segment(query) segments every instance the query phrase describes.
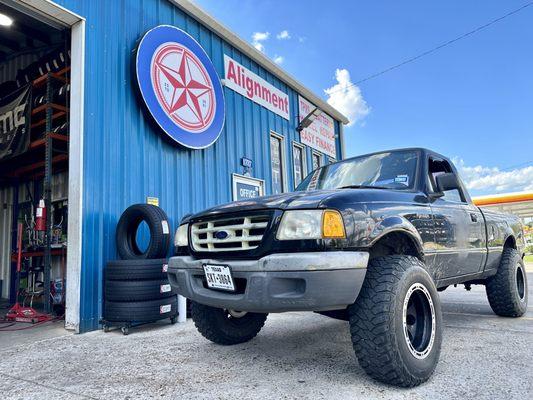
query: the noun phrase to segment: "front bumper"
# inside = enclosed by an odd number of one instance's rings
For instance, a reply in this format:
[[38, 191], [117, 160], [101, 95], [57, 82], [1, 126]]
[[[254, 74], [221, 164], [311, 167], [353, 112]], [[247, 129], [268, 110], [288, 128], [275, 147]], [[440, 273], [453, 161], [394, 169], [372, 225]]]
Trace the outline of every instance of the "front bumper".
[[[169, 261], [168, 274], [170, 283], [181, 295], [199, 303], [215, 307], [252, 312], [319, 311], [342, 309], [354, 302], [358, 295], [365, 277], [369, 254], [365, 252], [335, 252], [280, 253], [269, 255], [257, 260], [233, 260], [199, 259], [187, 256], [172, 257]], [[204, 264], [230, 265], [237, 289], [235, 293], [220, 291], [207, 288], [203, 268]]]

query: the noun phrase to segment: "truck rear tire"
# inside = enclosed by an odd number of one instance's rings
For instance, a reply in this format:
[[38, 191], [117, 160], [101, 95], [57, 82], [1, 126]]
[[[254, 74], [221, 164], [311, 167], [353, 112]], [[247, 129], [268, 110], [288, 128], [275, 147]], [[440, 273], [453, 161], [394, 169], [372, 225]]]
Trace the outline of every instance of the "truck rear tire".
[[442, 316], [439, 297], [434, 283], [421, 261], [412, 256], [392, 255], [372, 259], [369, 264], [366, 276], [360, 293], [355, 303], [349, 307], [350, 328], [354, 350], [360, 364], [367, 374], [378, 381], [401, 387], [413, 387], [425, 382], [433, 373], [439, 360], [442, 338]]
[[250, 340], [256, 336], [264, 325], [267, 318], [268, 314], [258, 313], [248, 313], [211, 307], [191, 301], [191, 315], [197, 329], [205, 338], [215, 343], [222, 345], [233, 345], [246, 342]]
[[518, 251], [512, 248], [504, 248], [501, 260], [496, 275], [488, 278], [485, 285], [488, 300], [491, 307], [495, 314], [507, 317], [521, 317], [527, 310], [528, 297], [527, 276], [523, 262]]

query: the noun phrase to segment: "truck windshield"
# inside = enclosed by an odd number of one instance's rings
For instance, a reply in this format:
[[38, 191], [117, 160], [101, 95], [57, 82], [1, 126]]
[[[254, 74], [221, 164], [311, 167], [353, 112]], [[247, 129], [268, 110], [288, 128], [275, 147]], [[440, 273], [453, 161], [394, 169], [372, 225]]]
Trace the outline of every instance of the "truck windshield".
[[379, 153], [350, 159], [322, 167], [309, 174], [296, 189], [296, 191], [323, 190], [331, 189], [368, 187], [375, 188], [383, 188], [401, 190], [408, 190], [413, 188], [416, 175], [419, 152], [412, 150]]

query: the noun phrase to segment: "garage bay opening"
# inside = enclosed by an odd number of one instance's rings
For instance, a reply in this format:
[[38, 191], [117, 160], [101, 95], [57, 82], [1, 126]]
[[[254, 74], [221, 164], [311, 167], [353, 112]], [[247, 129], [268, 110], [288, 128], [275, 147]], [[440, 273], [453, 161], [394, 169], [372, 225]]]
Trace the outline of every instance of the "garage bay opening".
[[69, 132], [70, 72], [70, 30], [22, 7], [0, 4], [0, 330], [15, 330], [64, 319], [66, 286], [68, 277], [66, 264], [68, 232]]

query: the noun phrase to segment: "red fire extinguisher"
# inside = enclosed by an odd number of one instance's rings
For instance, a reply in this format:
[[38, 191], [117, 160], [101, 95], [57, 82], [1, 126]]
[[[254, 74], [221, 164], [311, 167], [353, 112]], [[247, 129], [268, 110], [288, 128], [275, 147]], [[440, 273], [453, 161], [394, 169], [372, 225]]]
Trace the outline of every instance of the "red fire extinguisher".
[[46, 210], [44, 198], [39, 201], [39, 205], [36, 210], [35, 229], [37, 231], [45, 231], [46, 229]]

